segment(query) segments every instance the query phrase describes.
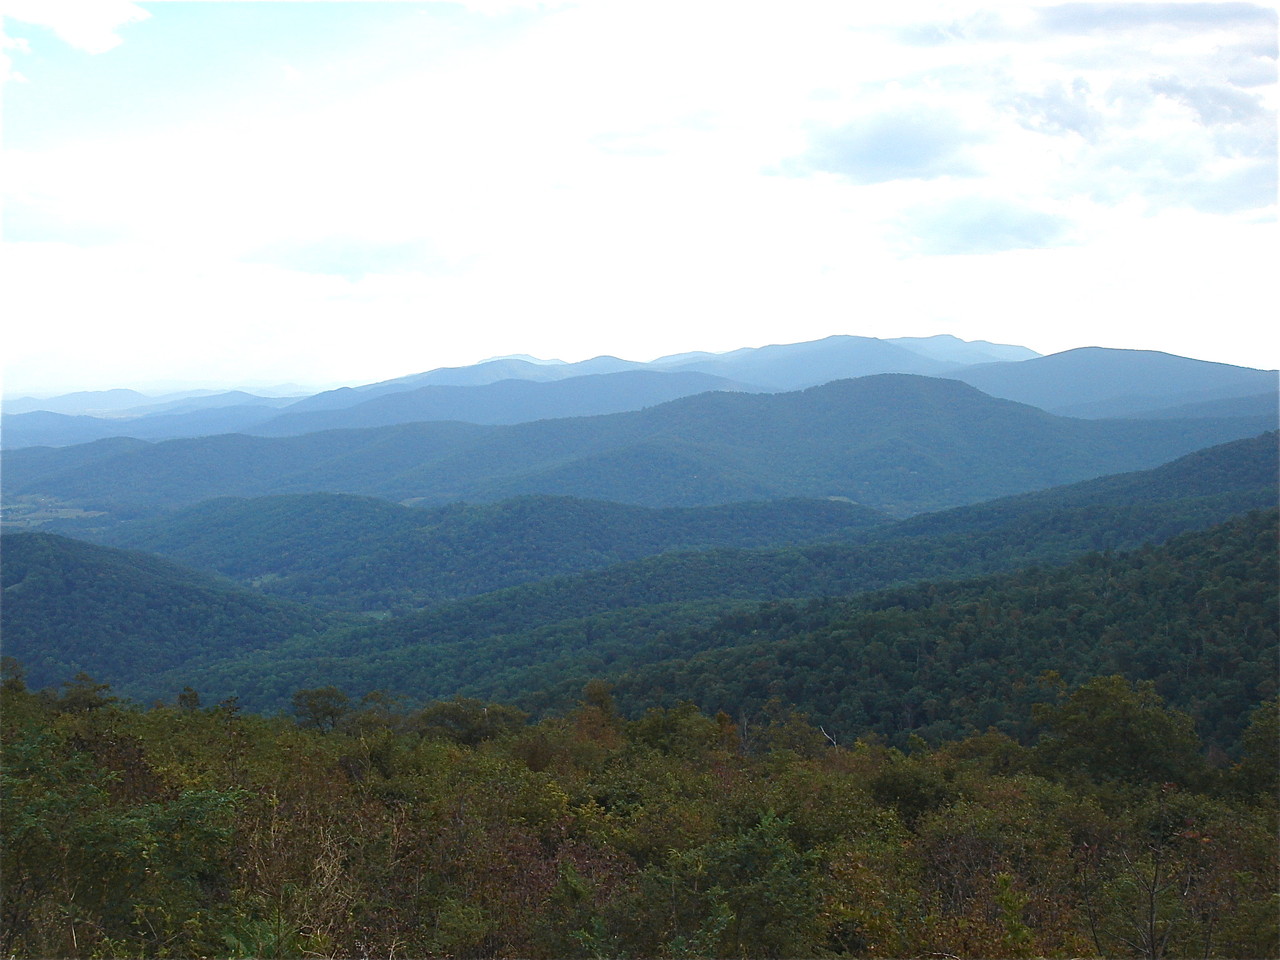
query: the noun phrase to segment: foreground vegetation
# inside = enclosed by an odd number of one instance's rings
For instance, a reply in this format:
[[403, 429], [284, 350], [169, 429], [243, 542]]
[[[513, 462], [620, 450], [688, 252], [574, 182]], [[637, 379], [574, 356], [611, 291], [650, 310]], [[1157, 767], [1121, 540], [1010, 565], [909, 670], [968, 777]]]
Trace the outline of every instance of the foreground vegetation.
[[229, 701], [205, 708], [191, 689], [174, 705], [128, 706], [82, 675], [56, 693], [30, 693], [13, 671], [4, 684], [4, 956], [164, 957], [699, 956], [1263, 957], [1277, 955], [1276, 704], [1258, 709], [1241, 740], [1239, 761], [1205, 756], [1189, 717], [1166, 707], [1151, 688], [1108, 676], [1056, 694], [1035, 711], [1035, 739], [1023, 744], [994, 731], [930, 749], [918, 740], [904, 753], [870, 737], [842, 748], [776, 701], [751, 717], [706, 716], [687, 703], [623, 720], [603, 682], [589, 683], [576, 710], [530, 725], [515, 708], [458, 699], [403, 713], [377, 694], [355, 705], [333, 688], [297, 692], [294, 718], [249, 715]]

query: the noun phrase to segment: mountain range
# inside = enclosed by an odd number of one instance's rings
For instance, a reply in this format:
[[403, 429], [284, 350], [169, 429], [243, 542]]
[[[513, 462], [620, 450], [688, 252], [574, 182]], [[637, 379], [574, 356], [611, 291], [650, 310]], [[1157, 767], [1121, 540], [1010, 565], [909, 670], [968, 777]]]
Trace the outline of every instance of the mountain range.
[[[665, 512], [546, 498], [525, 499], [482, 509], [459, 507], [430, 511], [331, 495], [212, 503], [147, 524], [105, 528], [108, 537], [147, 546], [204, 568], [201, 574], [158, 558], [44, 534], [6, 533], [4, 618], [8, 652], [24, 657], [34, 681], [52, 682], [69, 671], [89, 669], [138, 697], [168, 696], [198, 674], [204, 687], [263, 710], [281, 704], [292, 688], [327, 683], [386, 688], [402, 696], [527, 696], [569, 681], [702, 652], [722, 642], [704, 631], [732, 612], [790, 598], [839, 596], [927, 579], [970, 577], [1065, 561], [1091, 551], [1133, 549], [1276, 504], [1279, 474], [1274, 433], [1199, 451], [1160, 467], [895, 521], [839, 504], [750, 505]], [[411, 601], [425, 609], [362, 625], [340, 620], [318, 634], [317, 615], [285, 598], [352, 610], [368, 609], [368, 602]], [[244, 641], [241, 619], [262, 615], [265, 593], [276, 593], [271, 621], [284, 633]], [[793, 535], [800, 543], [744, 550], [752, 529], [761, 541]], [[139, 673], [131, 666], [140, 659], [169, 671]], [[200, 630], [174, 628], [194, 615]], [[491, 590], [502, 578], [524, 584]], [[616, 562], [628, 552], [648, 556]], [[200, 619], [213, 603], [221, 612]], [[229, 635], [210, 639], [211, 626]]]
[[[68, 398], [6, 419], [4, 561], [6, 653], [20, 654], [41, 683], [89, 668], [134, 695], [155, 696], [185, 675], [262, 710], [276, 708], [300, 685], [347, 681], [421, 698], [461, 692], [547, 704], [593, 673], [613, 675], [745, 640], [729, 627], [748, 605], [851, 596], [904, 584], [1003, 574], [1034, 564], [1062, 564], [1090, 551], [1131, 550], [1275, 505], [1277, 499], [1276, 374], [1150, 352], [1084, 348], [1043, 357], [1019, 347], [941, 339], [834, 338], [717, 354], [678, 354], [645, 365], [603, 356], [576, 365], [514, 356], [294, 399], [211, 393], [148, 400], [124, 391]], [[15, 444], [12, 431], [41, 418], [134, 427], [137, 433], [60, 446]], [[253, 424], [239, 433], [219, 429], [237, 418]], [[159, 439], [176, 428], [200, 435]]]
[[1159, 464], [1195, 449], [1276, 428], [1276, 415], [1218, 419], [1088, 421], [1054, 416], [1034, 407], [991, 397], [959, 381], [908, 375], [877, 375], [781, 394], [710, 392], [633, 412], [495, 426], [438, 421], [267, 438], [231, 434], [156, 443], [119, 439], [57, 449], [26, 447], [5, 456], [5, 497], [50, 498], [122, 517], [154, 514], [216, 497], [321, 492], [360, 494], [425, 505], [498, 500], [526, 494], [572, 496], [658, 507], [708, 505], [751, 500], [840, 497], [899, 517]]
[[644, 363], [603, 356], [573, 364], [522, 357], [497, 358], [466, 367], [440, 368], [387, 381], [293, 397], [261, 396], [239, 391], [151, 399], [127, 389], [77, 394], [40, 401], [24, 397], [6, 402], [1, 438], [6, 449], [43, 445], [62, 446], [121, 436], [157, 440], [235, 432], [269, 436], [288, 436], [335, 428], [376, 426], [432, 420], [455, 420], [484, 424], [508, 424], [554, 417], [588, 416], [632, 410], [710, 390], [787, 392], [842, 379], [885, 373], [907, 373], [960, 379], [996, 397], [1032, 404], [1061, 415], [1077, 417], [1220, 417], [1276, 408], [1276, 373], [1188, 359], [1151, 351], [1081, 348], [1043, 358], [1027, 348], [941, 336], [887, 340], [837, 335], [819, 341], [741, 349], [722, 354], [682, 353]]

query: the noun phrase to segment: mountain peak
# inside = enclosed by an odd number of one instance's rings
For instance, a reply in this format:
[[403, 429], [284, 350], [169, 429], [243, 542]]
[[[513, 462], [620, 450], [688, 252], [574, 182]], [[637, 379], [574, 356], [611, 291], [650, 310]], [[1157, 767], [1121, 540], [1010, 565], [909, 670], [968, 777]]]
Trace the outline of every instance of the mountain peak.
[[544, 359], [526, 354], [509, 354], [498, 356], [490, 357], [478, 362], [481, 363], [488, 363], [498, 361], [516, 360], [539, 365], [563, 365], [567, 362], [559, 359]]

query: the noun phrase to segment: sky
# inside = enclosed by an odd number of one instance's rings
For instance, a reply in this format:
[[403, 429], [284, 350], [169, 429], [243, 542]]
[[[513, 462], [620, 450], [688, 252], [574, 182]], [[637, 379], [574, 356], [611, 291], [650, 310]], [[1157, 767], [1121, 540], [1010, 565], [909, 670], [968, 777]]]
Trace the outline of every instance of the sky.
[[5, 395], [46, 395], [83, 389], [362, 383], [514, 353], [573, 361], [604, 354], [635, 360], [850, 334], [883, 338], [941, 334], [1024, 345], [1045, 354], [1086, 345], [1146, 349], [1247, 366], [1280, 367], [1276, 295], [1277, 9], [1248, 3], [740, 3], [693, 0], [586, 0], [582, 2], [127, 2], [123, 0], [3, 0], [3, 237], [0, 292]]

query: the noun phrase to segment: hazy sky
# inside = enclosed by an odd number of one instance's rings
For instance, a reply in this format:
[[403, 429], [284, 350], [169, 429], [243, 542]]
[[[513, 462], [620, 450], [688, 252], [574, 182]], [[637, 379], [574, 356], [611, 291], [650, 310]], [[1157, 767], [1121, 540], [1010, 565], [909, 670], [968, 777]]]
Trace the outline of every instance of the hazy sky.
[[4, 390], [12, 394], [182, 381], [206, 384], [365, 382], [515, 352], [573, 361], [604, 353], [632, 359], [849, 334], [888, 337], [943, 333], [1026, 345], [1045, 353], [1085, 345], [1144, 348], [1251, 366], [1280, 366], [1276, 324], [1276, 10], [1248, 3], [744, 3], [605, 0], [560, 3], [124, 2], [120, 0], [4, 0]]

